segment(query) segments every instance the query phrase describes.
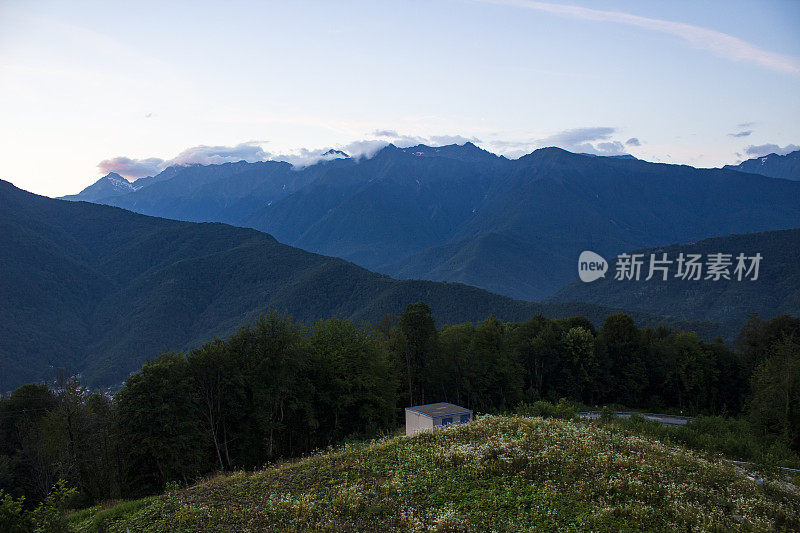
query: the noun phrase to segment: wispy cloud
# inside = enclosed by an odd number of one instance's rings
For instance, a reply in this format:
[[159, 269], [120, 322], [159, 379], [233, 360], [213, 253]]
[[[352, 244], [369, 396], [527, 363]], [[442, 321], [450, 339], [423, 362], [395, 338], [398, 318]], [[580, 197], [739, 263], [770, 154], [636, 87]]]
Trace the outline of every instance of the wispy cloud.
[[545, 138], [534, 141], [537, 146], [556, 146], [572, 152], [600, 155], [621, 155], [626, 153], [623, 143], [612, 138], [617, 129], [613, 127], [584, 127], [565, 130]]
[[722, 32], [694, 25], [633, 15], [628, 13], [598, 10], [576, 6], [526, 0], [479, 0], [486, 3], [503, 4], [587, 20], [625, 24], [672, 35], [680, 38], [700, 49], [706, 50], [720, 57], [731, 60], [749, 62], [773, 70], [793, 74], [800, 74], [800, 60], [791, 56], [768, 51], [744, 40]]
[[746, 137], [752, 134], [752, 130], [746, 130], [742, 131], [733, 133], [729, 133], [728, 136], [736, 138]]
[[464, 137], [460, 135], [432, 135], [427, 137], [421, 136], [400, 134], [396, 130], [384, 129], [375, 130], [370, 134], [376, 137], [387, 140], [399, 147], [408, 147], [423, 144], [431, 146], [441, 146], [451, 144], [457, 144], [461, 145], [467, 142], [479, 143], [480, 139], [473, 137]]
[[250, 141], [231, 146], [212, 146], [202, 145], [186, 149], [167, 163], [170, 165], [205, 164], [203, 165], [225, 163], [243, 161], [252, 162], [263, 161], [269, 158], [269, 154], [265, 152], [261, 145], [265, 143], [264, 141]]
[[533, 138], [511, 141], [499, 139], [493, 139], [486, 142], [484, 148], [504, 155], [510, 158], [515, 158], [529, 153], [538, 148], [555, 146], [572, 152], [606, 156], [623, 155], [627, 154], [626, 146], [641, 146], [641, 142], [637, 137], [632, 137], [623, 142], [614, 138], [618, 132], [618, 128], [606, 126], [596, 126], [567, 129], [542, 138]]
[[328, 161], [348, 157], [358, 160], [366, 158], [370, 158], [390, 143], [384, 140], [359, 140], [343, 145], [339, 145], [334, 148], [328, 147], [316, 149], [300, 148], [284, 154], [271, 154], [269, 159], [277, 161], [282, 161], [290, 163], [296, 169], [300, 169], [324, 161]]
[[778, 155], [784, 155], [794, 151], [800, 150], [800, 146], [792, 144], [788, 144], [782, 147], [776, 144], [764, 144], [760, 145], [750, 145], [745, 148], [745, 152], [749, 155], [758, 157], [774, 153]]
[[[251, 141], [229, 146], [218, 146], [200, 145], [185, 149], [172, 159], [151, 158], [141, 159], [119, 156], [101, 161], [97, 167], [104, 173], [115, 172], [130, 180], [142, 177], [155, 175], [171, 166], [183, 166], [195, 164], [208, 165], [236, 162], [281, 161], [288, 162], [298, 169], [324, 161], [349, 157], [358, 160], [371, 157], [390, 143], [387, 139], [368, 139], [351, 142], [347, 144], [315, 149], [300, 148], [282, 153], [274, 153], [264, 150], [263, 146], [268, 141]], [[384, 130], [385, 136], [401, 137], [406, 141], [423, 139], [400, 135], [390, 130]], [[450, 137], [434, 137], [429, 139], [450, 139]]]
[[106, 174], [114, 172], [128, 179], [132, 178], [134, 179], [147, 176], [151, 176], [156, 174], [163, 170], [165, 161], [160, 158], [151, 157], [153, 158], [139, 159], [120, 156], [104, 160], [97, 164], [98, 168], [102, 173]]
[[483, 143], [479, 138], [456, 135], [435, 135], [421, 136], [404, 134], [392, 129], [374, 130], [363, 139], [348, 143], [320, 148], [300, 148], [280, 153], [275, 153], [264, 150], [263, 146], [268, 141], [251, 141], [229, 146], [217, 146], [201, 145], [187, 148], [171, 159], [151, 158], [139, 159], [120, 156], [101, 161], [98, 166], [104, 173], [115, 172], [129, 179], [155, 175], [170, 166], [198, 164], [208, 165], [242, 161], [252, 162], [263, 161], [285, 161], [299, 169], [324, 161], [349, 157], [355, 160], [370, 158], [390, 143], [402, 148], [419, 145], [438, 146], [471, 142], [499, 151], [510, 157], [517, 157], [540, 147], [555, 146], [574, 152], [611, 156], [625, 154], [625, 146], [640, 146], [640, 141], [633, 136], [624, 143], [613, 138], [618, 128], [601, 126], [568, 129], [543, 138], [518, 141], [508, 141], [494, 140]]
[[262, 149], [263, 141], [250, 141], [231, 146], [213, 146], [201, 145], [185, 149], [175, 157], [169, 160], [154, 157], [139, 159], [120, 156], [101, 161], [97, 166], [104, 173], [115, 172], [128, 179], [134, 179], [142, 177], [156, 175], [168, 166], [196, 164], [219, 164], [244, 160], [250, 162], [269, 160], [270, 154]]
[[440, 146], [452, 144], [463, 144], [467, 142], [480, 142], [480, 140], [474, 137], [469, 138], [458, 135], [443, 135], [419, 136], [402, 134], [392, 129], [377, 129], [367, 135], [373, 139], [364, 139], [341, 145], [316, 149], [301, 148], [285, 154], [270, 154], [269, 159], [288, 162], [298, 169], [323, 161], [345, 157], [342, 153], [356, 160], [370, 158], [390, 143], [402, 148], [424, 144], [430, 146]]

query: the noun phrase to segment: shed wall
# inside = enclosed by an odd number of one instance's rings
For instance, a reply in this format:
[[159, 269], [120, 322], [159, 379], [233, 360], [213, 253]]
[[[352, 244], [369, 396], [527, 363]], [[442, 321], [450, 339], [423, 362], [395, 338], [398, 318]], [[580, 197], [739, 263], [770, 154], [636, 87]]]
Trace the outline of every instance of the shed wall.
[[433, 427], [433, 418], [409, 410], [405, 410], [406, 422], [406, 435], [410, 436], [420, 431], [432, 429]]
[[451, 424], [454, 425], [459, 425], [463, 423], [460, 420], [462, 415], [469, 415], [469, 420], [464, 423], [468, 423], [472, 421], [472, 412], [464, 412], [440, 417], [434, 417], [433, 422], [434, 427], [438, 427], [442, 425], [443, 420], [447, 418], [452, 419]]

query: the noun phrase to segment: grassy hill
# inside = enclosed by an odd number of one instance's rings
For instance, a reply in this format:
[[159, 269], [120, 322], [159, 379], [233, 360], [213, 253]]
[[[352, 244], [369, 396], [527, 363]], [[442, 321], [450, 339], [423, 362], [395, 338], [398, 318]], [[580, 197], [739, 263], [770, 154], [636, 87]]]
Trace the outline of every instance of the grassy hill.
[[771, 531], [800, 529], [800, 497], [793, 488], [768, 481], [761, 487], [732, 465], [677, 447], [670, 447], [629, 433], [615, 426], [552, 419], [486, 416], [469, 425], [430, 433], [351, 445], [294, 462], [282, 463], [257, 472], [220, 475], [185, 489], [170, 491], [162, 496], [81, 511], [70, 518], [77, 531], [146, 532], [247, 531], [523, 531], [631, 531]]

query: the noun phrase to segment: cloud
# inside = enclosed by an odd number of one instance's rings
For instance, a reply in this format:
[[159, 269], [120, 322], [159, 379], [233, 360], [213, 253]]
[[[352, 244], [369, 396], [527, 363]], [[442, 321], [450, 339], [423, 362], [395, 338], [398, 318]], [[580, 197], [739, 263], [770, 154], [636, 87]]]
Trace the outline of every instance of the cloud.
[[612, 127], [584, 127], [565, 130], [540, 140], [539, 142], [545, 144], [549, 143], [553, 145], [578, 145], [588, 141], [609, 139], [616, 129]]
[[345, 156], [331, 149], [310, 149], [303, 148], [286, 154], [270, 155], [270, 160], [279, 161], [283, 161], [291, 164], [296, 168], [302, 168], [323, 161], [337, 159], [345, 157]]
[[742, 131], [734, 133], [729, 133], [728, 136], [736, 138], [746, 137], [752, 134], [752, 130], [744, 130], [746, 131]]
[[794, 151], [800, 150], [800, 145], [788, 144], [784, 147], [774, 144], [763, 144], [761, 145], [750, 145], [745, 148], [745, 152], [749, 155], [758, 157], [774, 153], [778, 155], [785, 155]]
[[[340, 148], [334, 149], [330, 148], [314, 149], [301, 148], [285, 154], [278, 154], [270, 155], [270, 160], [287, 162], [292, 165], [294, 169], [301, 169], [314, 164], [324, 161], [346, 158], [351, 154]], [[389, 143], [382, 143], [384, 145]]]
[[469, 138], [458, 135], [443, 135], [439, 136], [432, 136], [428, 138], [427, 142], [421, 144], [429, 144], [434, 146], [455, 144], [462, 145], [468, 142], [478, 143], [482, 141], [476, 137], [469, 137]]
[[386, 129], [382, 130], [379, 129], [372, 132], [374, 136], [386, 139], [396, 146], [403, 148], [424, 144], [430, 146], [440, 146], [452, 144], [464, 145], [467, 142], [479, 143], [480, 139], [473, 137], [464, 137], [460, 135], [433, 135], [428, 137], [411, 135], [400, 134], [395, 130]]
[[262, 141], [250, 141], [231, 146], [211, 146], [201, 145], [186, 149], [169, 161], [168, 166], [177, 165], [200, 164], [207, 165], [241, 161], [254, 162], [267, 160], [271, 156], [261, 148]]
[[165, 160], [158, 158], [137, 159], [121, 156], [101, 161], [97, 166], [103, 174], [114, 172], [128, 179], [132, 178], [134, 179], [147, 176], [152, 176], [159, 173], [165, 167]]
[[641, 146], [641, 141], [633, 136], [623, 143], [619, 140], [613, 138], [618, 131], [616, 127], [601, 126], [566, 129], [544, 138], [511, 141], [495, 139], [486, 142], [484, 147], [496, 153], [501, 153], [507, 157], [514, 158], [527, 154], [538, 148], [554, 146], [573, 152], [603, 156], [628, 155], [626, 147], [635, 146]]
[[374, 130], [370, 135], [381, 138], [355, 141], [347, 144], [317, 149], [302, 148], [285, 154], [270, 154], [269, 159], [288, 162], [298, 169], [324, 161], [346, 157], [334, 150], [337, 150], [356, 160], [371, 158], [379, 151], [391, 143], [401, 148], [425, 144], [431, 146], [441, 146], [451, 144], [463, 144], [467, 142], [480, 142], [478, 138], [455, 135], [434, 135], [426, 137], [400, 134], [395, 130], [383, 129], [385, 130]]
[[386, 140], [399, 147], [403, 147], [414, 146], [420, 144], [424, 144], [429, 141], [427, 138], [419, 136], [408, 135], [399, 133], [395, 130], [387, 129], [379, 130], [373, 130], [372, 135]]
[[358, 140], [360, 141], [355, 141], [341, 147], [342, 150], [350, 156], [356, 159], [370, 158], [383, 148], [389, 144], [388, 142], [379, 140]]
[[627, 153], [623, 144], [619, 141], [611, 139], [612, 135], [616, 132], [616, 128], [610, 127], [586, 127], [565, 130], [545, 138], [536, 140], [532, 143], [537, 147], [555, 146], [573, 152], [607, 156], [614, 155], [622, 155]]
[[[623, 155], [627, 153], [622, 143], [618, 141], [612, 141], [610, 142], [602, 142], [595, 145], [596, 155]], [[586, 153], [593, 153], [590, 151], [586, 151]]]
[[575, 6], [528, 0], [481, 0], [488, 3], [502, 4], [546, 12], [554, 14], [587, 20], [625, 24], [675, 36], [684, 40], [697, 48], [706, 50], [719, 57], [731, 60], [748, 62], [768, 69], [791, 74], [800, 74], [800, 61], [794, 57], [768, 51], [739, 38], [715, 30], [688, 24], [639, 16], [621, 12], [605, 11]]
[[755, 125], [757, 123], [753, 122], [745, 122], [737, 124], [737, 128], [742, 129], [749, 128]]
[[[182, 151], [174, 158], [167, 160], [158, 158], [138, 159], [119, 157], [103, 161], [97, 166], [106, 172], [117, 172], [127, 178], [135, 178], [154, 175], [170, 166], [200, 164], [204, 165], [243, 161], [283, 161], [289, 163], [297, 170], [320, 162], [349, 157], [357, 161], [366, 158], [370, 158], [390, 143], [402, 148], [424, 144], [430, 146], [440, 146], [452, 144], [481, 143], [480, 138], [457, 135], [440, 135], [420, 136], [401, 134], [392, 129], [373, 130], [370, 135], [378, 138], [358, 140], [350, 143], [314, 149], [301, 148], [283, 153], [272, 153], [264, 150], [262, 146], [266, 141], [250, 141], [231, 146], [217, 146], [199, 145]], [[522, 155], [537, 147], [556, 145], [569, 150], [600, 155], [619, 155], [625, 153], [623, 143], [610, 138], [616, 129], [607, 127], [595, 127], [566, 130], [545, 139], [517, 142], [494, 141], [486, 143], [487, 146], [501, 148], [509, 156]]]
[[512, 141], [494, 139], [484, 144], [483, 147], [493, 153], [501, 154], [510, 159], [514, 159], [530, 153], [537, 148], [541, 147], [534, 140]]
[[155, 175], [170, 166], [179, 166], [193, 164], [219, 164], [229, 162], [237, 162], [243, 160], [250, 162], [263, 161], [270, 158], [270, 154], [264, 151], [260, 141], [251, 141], [232, 146], [211, 146], [201, 145], [186, 149], [172, 159], [168, 160], [154, 157], [143, 159], [138, 159], [121, 156], [101, 161], [97, 166], [104, 174], [115, 172], [126, 178], [131, 179]]
[[327, 161], [349, 157], [357, 161], [366, 158], [371, 158], [380, 150], [388, 145], [390, 141], [384, 140], [359, 140], [347, 144], [315, 149], [301, 148], [282, 154], [269, 154], [269, 160], [289, 162], [295, 169], [301, 169], [323, 161]]

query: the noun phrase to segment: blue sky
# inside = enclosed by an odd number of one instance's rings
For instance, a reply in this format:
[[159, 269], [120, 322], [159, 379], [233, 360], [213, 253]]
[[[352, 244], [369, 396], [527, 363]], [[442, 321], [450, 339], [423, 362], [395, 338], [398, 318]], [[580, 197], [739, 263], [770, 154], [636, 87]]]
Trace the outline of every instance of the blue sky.
[[470, 139], [489, 150], [514, 157], [545, 145], [602, 153], [628, 152], [651, 161], [717, 166], [800, 143], [800, 2], [643, 2], [535, 2], [524, 0], [434, 0], [310, 2], [56, 2], [28, 0], [0, 2], [0, 177], [34, 192], [53, 196], [76, 192], [109, 170], [120, 170], [131, 179], [174, 163], [280, 158], [302, 163], [332, 146], [367, 155], [385, 142], [439, 144]]

